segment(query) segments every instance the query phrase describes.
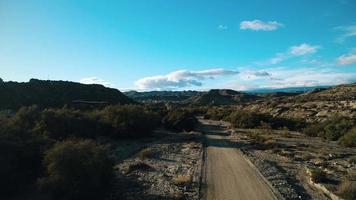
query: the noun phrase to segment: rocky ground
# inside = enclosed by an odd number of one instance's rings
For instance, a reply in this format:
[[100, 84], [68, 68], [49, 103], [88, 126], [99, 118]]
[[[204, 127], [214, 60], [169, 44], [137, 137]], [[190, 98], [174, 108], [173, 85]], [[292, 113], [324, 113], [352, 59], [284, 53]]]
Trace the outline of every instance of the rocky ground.
[[120, 195], [120, 199], [168, 199], [199, 199], [200, 179], [201, 175], [202, 153], [202, 146], [200, 134], [196, 132], [191, 132], [187, 133], [170, 133], [162, 139], [157, 140], [149, 144], [135, 155], [118, 163], [116, 167], [119, 182], [117, 191]]
[[[231, 140], [240, 143], [242, 149], [245, 154], [255, 165], [260, 171], [282, 195], [286, 199], [330, 199], [330, 194], [327, 193], [335, 194], [337, 186], [347, 175], [356, 172], [356, 166], [355, 162], [356, 154], [356, 149], [340, 147], [336, 142], [324, 141], [319, 138], [313, 138], [302, 135], [298, 133], [285, 131], [257, 130], [237, 129], [231, 136]], [[326, 173], [326, 180], [320, 185], [328, 191], [326, 192], [316, 187], [310, 181], [310, 175], [308, 172], [314, 169], [320, 169]], [[258, 132], [259, 137], [253, 136]]]

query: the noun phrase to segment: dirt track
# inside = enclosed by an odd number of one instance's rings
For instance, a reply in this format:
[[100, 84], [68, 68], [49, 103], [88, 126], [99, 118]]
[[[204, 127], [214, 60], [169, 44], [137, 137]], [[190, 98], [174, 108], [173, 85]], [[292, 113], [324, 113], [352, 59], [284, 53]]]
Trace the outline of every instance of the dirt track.
[[277, 199], [269, 186], [265, 180], [255, 167], [245, 159], [242, 153], [234, 143], [229, 142], [228, 138], [228, 132], [223, 123], [213, 121], [204, 120], [200, 119], [201, 124], [200, 131], [204, 132], [206, 137], [206, 145], [207, 143], [205, 158], [205, 164], [203, 170], [203, 186], [202, 191], [203, 195], [203, 199], [214, 200], [264, 200]]

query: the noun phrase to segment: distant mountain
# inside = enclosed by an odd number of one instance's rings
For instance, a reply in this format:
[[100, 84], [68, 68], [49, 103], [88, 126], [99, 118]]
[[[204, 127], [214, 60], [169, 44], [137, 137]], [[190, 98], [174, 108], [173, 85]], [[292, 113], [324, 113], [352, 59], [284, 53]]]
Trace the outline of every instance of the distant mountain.
[[313, 86], [309, 87], [295, 87], [277, 88], [268, 88], [258, 89], [248, 90], [244, 92], [257, 94], [270, 93], [280, 92], [291, 93], [303, 93], [315, 90], [321, 88], [329, 88], [333, 86]]
[[19, 83], [17, 82], [6, 82], [0, 81], [0, 109], [16, 109], [22, 106], [27, 106], [35, 104], [41, 107], [60, 107], [74, 103], [89, 104], [125, 104], [134, 103], [134, 101], [126, 96], [117, 89], [107, 88], [101, 85], [94, 84], [90, 85], [65, 81], [48, 81], [32, 79], [28, 82]]
[[256, 95], [227, 89], [213, 89], [206, 93], [204, 93], [198, 96], [195, 96], [187, 100], [190, 103], [194, 105], [230, 105], [249, 102], [257, 100], [262, 98]]
[[144, 102], [177, 102], [186, 100], [194, 96], [200, 95], [201, 94], [205, 92], [193, 91], [156, 91], [142, 92], [132, 91], [128, 91], [123, 93], [125, 94], [125, 95], [137, 101]]
[[302, 101], [316, 101], [320, 100], [325, 101], [343, 101], [356, 100], [356, 83], [352, 83], [354, 84], [345, 84], [332, 87], [328, 88], [320, 88], [301, 94], [296, 97], [297, 100]]

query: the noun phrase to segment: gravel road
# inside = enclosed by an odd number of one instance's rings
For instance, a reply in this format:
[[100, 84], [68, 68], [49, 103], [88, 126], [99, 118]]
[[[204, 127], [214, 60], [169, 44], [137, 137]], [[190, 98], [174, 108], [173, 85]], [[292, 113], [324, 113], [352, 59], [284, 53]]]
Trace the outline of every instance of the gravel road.
[[199, 127], [200, 131], [204, 133], [206, 138], [205, 161], [203, 169], [202, 193], [203, 199], [212, 200], [266, 200], [277, 199], [268, 183], [258, 171], [243, 155], [236, 144], [229, 142], [229, 132], [226, 128], [226, 124], [220, 122], [200, 119], [201, 126]]

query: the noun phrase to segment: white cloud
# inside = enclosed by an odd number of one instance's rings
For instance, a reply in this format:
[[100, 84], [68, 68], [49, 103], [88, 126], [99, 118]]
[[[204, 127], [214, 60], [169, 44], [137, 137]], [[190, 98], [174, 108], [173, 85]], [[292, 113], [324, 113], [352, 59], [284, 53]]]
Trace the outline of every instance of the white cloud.
[[316, 52], [318, 48], [320, 48], [319, 46], [315, 46], [304, 43], [296, 46], [294, 46], [290, 47], [289, 52], [292, 55], [299, 56], [308, 54], [312, 54]]
[[265, 64], [276, 64], [288, 59], [294, 57], [302, 56], [316, 53], [320, 46], [316, 45], [311, 45], [306, 43], [302, 43], [302, 44], [289, 47], [287, 52], [282, 53], [278, 53], [266, 63], [262, 63]]
[[356, 35], [356, 25], [353, 25], [349, 26], [345, 26], [337, 27], [334, 29], [342, 31], [343, 33], [336, 38], [336, 42], [341, 43], [342, 43], [346, 40], [351, 37], [355, 37]]
[[253, 71], [248, 70], [246, 71], [241, 71], [239, 75], [239, 77], [243, 80], [253, 80], [264, 79], [269, 77], [272, 75], [268, 72], [263, 70]]
[[356, 54], [350, 54], [346, 55], [343, 55], [339, 57], [338, 58], [337, 60], [338, 64], [343, 65], [348, 65], [356, 63]]
[[240, 29], [244, 30], [251, 29], [249, 30], [260, 31], [272, 31], [277, 29], [282, 26], [284, 25], [276, 21], [262, 22], [264, 21], [259, 20], [255, 19], [257, 20], [247, 21], [242, 21], [240, 24]]
[[194, 86], [202, 86], [203, 84], [202, 80], [208, 78], [213, 79], [218, 76], [222, 76], [238, 74], [240, 72], [233, 70], [227, 70], [219, 68], [217, 69], [212, 69], [199, 71], [195, 71], [181, 70], [172, 72], [166, 75], [153, 76], [140, 79], [135, 82], [135, 85], [140, 89], [146, 90], [149, 89], [159, 90], [168, 89], [174, 89], [187, 87]]
[[98, 84], [102, 85], [106, 87], [114, 87], [114, 85], [109, 82], [106, 81], [102, 79], [95, 77], [85, 77], [87, 78], [83, 78], [79, 80], [80, 83], [87, 84]]
[[240, 77], [242, 79], [235, 80], [226, 84], [225, 87], [233, 89], [249, 90], [253, 89], [270, 88], [302, 87], [318, 86], [325, 85], [333, 85], [351, 83], [356, 81], [356, 73], [348, 72], [349, 73], [335, 71], [335, 68], [312, 68], [306, 67], [295, 69], [284, 67], [282, 68], [277, 68], [265, 69], [271, 75], [262, 79], [249, 79], [241, 77], [241, 75], [245, 73], [241, 71]]
[[229, 28], [225, 25], [218, 25], [217, 29], [220, 30], [226, 30]]

